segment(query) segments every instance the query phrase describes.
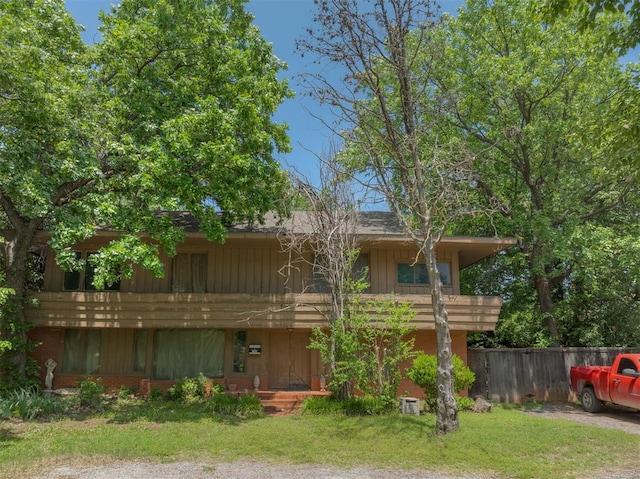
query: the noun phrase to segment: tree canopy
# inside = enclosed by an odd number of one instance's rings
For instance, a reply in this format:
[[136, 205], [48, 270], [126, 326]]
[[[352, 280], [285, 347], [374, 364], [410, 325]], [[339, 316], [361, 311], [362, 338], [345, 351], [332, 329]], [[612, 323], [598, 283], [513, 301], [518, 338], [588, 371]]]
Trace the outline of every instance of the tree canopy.
[[[289, 148], [286, 126], [272, 122], [272, 114], [291, 91], [276, 75], [285, 65], [277, 59], [244, 10], [242, 0], [125, 0], [100, 15], [102, 40], [89, 47], [80, 38], [81, 27], [74, 22], [61, 0], [10, 0], [0, 3], [0, 202], [2, 218], [10, 232], [4, 245], [4, 262], [7, 285], [15, 291], [3, 313], [0, 339], [9, 339], [19, 351], [25, 339], [21, 305], [25, 295], [26, 259], [37, 229], [48, 229], [62, 266], [76, 267], [70, 245], [93, 234], [96, 227], [107, 225], [123, 234], [98, 257], [98, 273], [102, 280], [113, 280], [115, 274], [129, 274], [132, 260], [161, 274], [156, 246], [141, 240], [139, 232], [145, 232], [171, 253], [182, 234], [162, 211], [169, 209], [190, 210], [200, 221], [203, 230], [211, 240], [223, 241], [227, 221], [259, 221], [265, 212], [284, 208], [278, 202], [289, 182], [273, 154]], [[24, 354], [16, 367], [24, 373]]]
[[[585, 263], [583, 259], [600, 249], [604, 255], [614, 236], [629, 237], [636, 228], [638, 182], [634, 164], [638, 154], [614, 141], [616, 130], [624, 127], [626, 118], [619, 115], [619, 106], [634, 87], [633, 74], [620, 65], [617, 53], [609, 48], [606, 38], [626, 20], [622, 14], [601, 15], [590, 30], [581, 30], [576, 15], [546, 24], [535, 2], [501, 0], [491, 3], [469, 0], [456, 19], [448, 17], [443, 26], [446, 48], [439, 80], [440, 88], [448, 102], [445, 115], [449, 120], [440, 122], [444, 136], [462, 137], [483, 162], [475, 168], [475, 180], [482, 200], [494, 210], [490, 222], [474, 223], [461, 231], [496, 230], [501, 234], [518, 238], [518, 251], [508, 257], [509, 267], [506, 296], [520, 305], [517, 310], [505, 309], [512, 327], [525, 321], [537, 332], [528, 336], [529, 344], [576, 344], [576, 324], [583, 321], [578, 310], [571, 308], [576, 316], [569, 320], [568, 300], [576, 306], [587, 297], [578, 294], [578, 277], [600, 262]], [[606, 276], [599, 276], [602, 288], [606, 287]], [[633, 281], [638, 277], [631, 275], [626, 278]]]

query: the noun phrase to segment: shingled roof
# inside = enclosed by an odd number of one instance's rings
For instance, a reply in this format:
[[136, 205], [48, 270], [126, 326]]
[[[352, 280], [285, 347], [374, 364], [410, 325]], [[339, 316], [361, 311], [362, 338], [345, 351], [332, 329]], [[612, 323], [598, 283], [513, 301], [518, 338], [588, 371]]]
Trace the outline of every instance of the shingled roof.
[[[482, 259], [495, 254], [508, 248], [517, 243], [514, 238], [456, 236], [447, 236], [440, 241], [440, 246], [455, 250], [458, 254], [460, 267], [464, 268], [476, 263]], [[310, 219], [311, 212], [305, 211], [295, 211], [290, 218], [281, 219], [272, 214], [266, 215], [262, 224], [252, 224], [246, 223], [227, 226], [229, 237], [236, 235], [252, 235], [250, 234], [273, 236], [280, 234], [307, 235], [313, 233], [312, 223]], [[358, 213], [358, 222], [355, 232], [361, 239], [378, 242], [395, 241], [410, 242], [410, 239], [393, 213], [365, 211]], [[190, 213], [182, 212], [172, 212], [175, 224], [184, 228], [187, 233], [200, 233], [198, 222]]]
[[[295, 211], [290, 218], [282, 219], [273, 214], [266, 214], [263, 223], [241, 223], [227, 226], [229, 234], [238, 233], [252, 233], [275, 234], [279, 233], [296, 234], [309, 234], [313, 232], [310, 219], [311, 212], [305, 211]], [[404, 236], [404, 230], [392, 212], [370, 212], [358, 212], [358, 223], [355, 234], [364, 235]], [[174, 224], [182, 228], [188, 233], [195, 233], [200, 232], [198, 220], [189, 212], [165, 212], [173, 217]]]

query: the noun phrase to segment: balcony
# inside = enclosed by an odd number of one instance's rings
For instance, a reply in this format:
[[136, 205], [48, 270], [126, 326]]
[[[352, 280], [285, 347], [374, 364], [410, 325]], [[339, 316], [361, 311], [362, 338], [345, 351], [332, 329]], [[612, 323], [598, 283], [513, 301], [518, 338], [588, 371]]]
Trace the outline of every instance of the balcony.
[[[28, 306], [25, 312], [27, 319], [37, 326], [59, 327], [136, 328], [284, 328], [307, 329], [326, 326], [327, 296], [322, 294], [196, 294], [97, 292], [56, 292], [34, 294], [39, 306]], [[489, 331], [494, 329], [503, 302], [500, 297], [446, 295], [445, 300], [449, 315], [450, 330], [479, 331]], [[413, 304], [416, 315], [412, 323], [419, 330], [435, 329], [430, 295], [401, 295], [393, 298]], [[376, 295], [362, 295], [364, 301], [381, 297]]]

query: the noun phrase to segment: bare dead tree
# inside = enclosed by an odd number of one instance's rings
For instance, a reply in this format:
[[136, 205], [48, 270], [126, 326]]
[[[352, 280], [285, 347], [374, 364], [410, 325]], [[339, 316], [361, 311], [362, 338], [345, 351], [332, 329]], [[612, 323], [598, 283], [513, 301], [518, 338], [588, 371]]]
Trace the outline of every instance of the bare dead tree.
[[[312, 283], [308, 287], [315, 292], [328, 295], [330, 307], [326, 317], [330, 328], [344, 327], [344, 323], [336, 320], [345, 317], [349, 298], [354, 292], [353, 267], [359, 253], [357, 234], [358, 210], [352, 189], [347, 178], [331, 166], [331, 161], [322, 161], [319, 181], [315, 184], [300, 174], [291, 176], [299, 197], [297, 201], [304, 206], [304, 211], [297, 211], [292, 217], [290, 227], [295, 233], [281, 236], [281, 243], [292, 261], [307, 263], [313, 273]], [[330, 373], [335, 372], [336, 360], [335, 343], [332, 339], [331, 348]], [[339, 388], [340, 394], [345, 398], [351, 395], [349, 384], [345, 383]]]
[[333, 109], [335, 123], [328, 126], [343, 139], [345, 146], [339, 160], [351, 168], [358, 178], [383, 196], [419, 249], [418, 261], [425, 261], [428, 271], [437, 339], [438, 365], [437, 433], [446, 434], [459, 429], [458, 410], [454, 392], [451, 340], [448, 321], [448, 314], [437, 264], [436, 248], [451, 219], [457, 215], [470, 213], [467, 194], [471, 194], [470, 158], [461, 148], [439, 145], [434, 119], [438, 105], [432, 71], [441, 51], [431, 34], [438, 21], [438, 10], [429, 0], [314, 0], [318, 10], [314, 17], [315, 27], [308, 29], [306, 38], [297, 42], [300, 52], [314, 54], [321, 63], [329, 62], [341, 66], [346, 73], [339, 83], [321, 73], [309, 73], [302, 76], [312, 95]]

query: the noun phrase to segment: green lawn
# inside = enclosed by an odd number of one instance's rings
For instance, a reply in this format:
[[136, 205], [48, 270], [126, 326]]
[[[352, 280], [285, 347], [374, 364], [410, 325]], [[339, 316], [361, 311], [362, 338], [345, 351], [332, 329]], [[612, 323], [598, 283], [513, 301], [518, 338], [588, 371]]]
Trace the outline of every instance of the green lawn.
[[551, 420], [524, 414], [515, 409], [496, 406], [490, 414], [481, 415], [465, 412], [460, 415], [461, 432], [445, 436], [434, 435], [435, 419], [434, 415], [374, 417], [309, 416], [269, 417], [250, 420], [223, 420], [197, 410], [197, 406], [188, 407], [164, 402], [135, 408], [125, 407], [89, 419], [34, 422], [0, 421], [0, 478], [31, 477], [53, 466], [98, 464], [114, 460], [139, 460], [165, 462], [192, 460], [214, 463], [250, 459], [256, 461], [297, 464], [306, 463], [348, 467], [365, 465], [376, 468], [417, 469], [453, 473], [476, 472], [494, 477], [525, 478], [597, 477], [599, 470], [614, 467], [624, 470], [640, 470], [639, 437], [615, 430], [598, 429], [563, 420]]

